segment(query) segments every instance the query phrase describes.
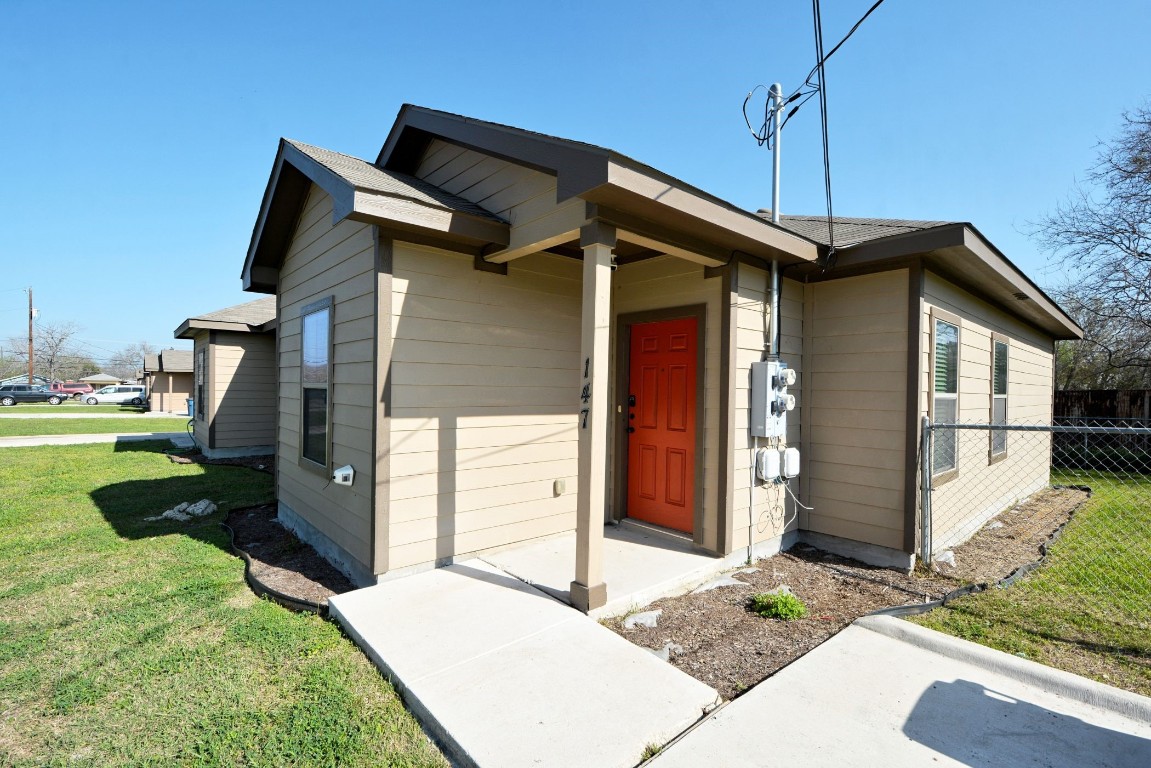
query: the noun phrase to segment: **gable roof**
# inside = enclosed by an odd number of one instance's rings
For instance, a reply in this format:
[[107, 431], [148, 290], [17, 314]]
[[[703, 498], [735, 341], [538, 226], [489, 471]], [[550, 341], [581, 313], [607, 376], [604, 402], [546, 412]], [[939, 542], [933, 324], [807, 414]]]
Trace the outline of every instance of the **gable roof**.
[[191, 373], [193, 369], [193, 354], [191, 350], [166, 349], [154, 354], [145, 354], [144, 359], [144, 373], [164, 372], [171, 373]]
[[[1073, 319], [971, 224], [966, 222], [834, 217], [835, 232], [837, 244], [835, 266], [830, 271], [814, 266], [791, 267], [785, 271], [788, 276], [799, 280], [813, 281], [891, 269], [917, 260], [949, 280], [1059, 339], [1082, 339], [1083, 331]], [[827, 217], [781, 215], [781, 225], [815, 241], [826, 248], [829, 244]], [[760, 209], [759, 216], [770, 216], [770, 211]]]
[[814, 244], [745, 210], [674, 177], [616, 151], [596, 145], [404, 103], [377, 158], [376, 166], [403, 173], [414, 174], [430, 142], [439, 139], [557, 177], [557, 204], [577, 197], [597, 206], [594, 217], [616, 225], [619, 230], [637, 235], [637, 241], [665, 236], [661, 242], [705, 248], [705, 254], [717, 254], [716, 263], [725, 263], [736, 250], [767, 260], [778, 259], [785, 263], [815, 261], [819, 254]]
[[[845, 248], [865, 242], [891, 236], [916, 232], [956, 223], [948, 221], [929, 221], [894, 219], [833, 217], [834, 225], [837, 242], [837, 249]], [[827, 216], [811, 216], [781, 215], [780, 226], [817, 243], [825, 248], [830, 245], [828, 222]], [[771, 213], [770, 209], [760, 209], [756, 214], [770, 220]]]
[[244, 333], [262, 333], [275, 329], [277, 300], [273, 295], [252, 301], [207, 313], [186, 319], [173, 333], [176, 338], [193, 338], [199, 330], [221, 330]]
[[346, 219], [382, 225], [391, 230], [405, 233], [407, 239], [438, 245], [457, 241], [476, 251], [507, 244], [509, 225], [483, 208], [409, 175], [379, 168], [357, 158], [299, 142], [281, 139], [241, 275], [244, 290], [275, 293], [275, 276], [284, 255], [298, 216], [312, 183], [317, 185], [333, 198], [333, 225]]

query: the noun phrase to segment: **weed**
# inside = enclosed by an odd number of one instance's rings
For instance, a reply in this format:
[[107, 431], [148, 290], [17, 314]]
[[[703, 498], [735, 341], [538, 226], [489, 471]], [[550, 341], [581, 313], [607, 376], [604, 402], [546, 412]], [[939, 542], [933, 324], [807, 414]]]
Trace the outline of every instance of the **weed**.
[[664, 750], [661, 745], [654, 743], [650, 743], [645, 746], [641, 756], [641, 763], [649, 760], [660, 754]]
[[783, 592], [779, 593], [761, 593], [751, 596], [751, 610], [762, 617], [779, 619], [787, 621], [802, 618], [807, 614], [806, 606], [800, 599], [790, 592]]

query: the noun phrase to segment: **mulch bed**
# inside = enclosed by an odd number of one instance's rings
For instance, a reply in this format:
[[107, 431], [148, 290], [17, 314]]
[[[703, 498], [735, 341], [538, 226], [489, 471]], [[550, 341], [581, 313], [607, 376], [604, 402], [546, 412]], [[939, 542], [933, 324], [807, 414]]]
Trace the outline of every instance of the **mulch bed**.
[[251, 576], [267, 587], [289, 597], [325, 606], [329, 597], [356, 589], [355, 585], [315, 551], [313, 547], [303, 542], [276, 520], [277, 508], [275, 503], [231, 511], [224, 523], [234, 531], [234, 545], [248, 554], [251, 561]]
[[[1086, 498], [1086, 492], [1073, 490], [1044, 490], [986, 525], [968, 544], [955, 548], [956, 566], [946, 574], [921, 571], [909, 573], [871, 566], [802, 545], [753, 565], [758, 570], [739, 569], [730, 575], [748, 586], [730, 586], [659, 600], [643, 610], [661, 610], [656, 627], [624, 628], [624, 618], [608, 620], [607, 626], [635, 644], [657, 651], [667, 651], [669, 663], [716, 689], [726, 699], [734, 698], [839, 632], [857, 618], [883, 608], [919, 604], [939, 599], [965, 584], [999, 581], [1023, 566], [1041, 558], [1039, 548]], [[806, 618], [788, 621], [761, 618], [747, 608], [752, 595], [777, 588], [786, 584], [808, 607]]]

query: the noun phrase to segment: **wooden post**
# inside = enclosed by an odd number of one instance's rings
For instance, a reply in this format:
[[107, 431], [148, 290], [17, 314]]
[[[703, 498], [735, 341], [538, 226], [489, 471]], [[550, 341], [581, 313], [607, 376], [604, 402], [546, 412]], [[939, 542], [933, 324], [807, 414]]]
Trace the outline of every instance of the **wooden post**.
[[584, 613], [607, 604], [607, 589], [603, 579], [603, 536], [608, 434], [611, 421], [608, 388], [610, 369], [610, 296], [612, 251], [616, 243], [616, 228], [594, 221], [581, 229], [581, 246], [583, 250], [583, 282], [581, 332], [581, 358], [579, 374], [578, 474], [576, 538], [576, 574], [570, 588], [572, 604]]

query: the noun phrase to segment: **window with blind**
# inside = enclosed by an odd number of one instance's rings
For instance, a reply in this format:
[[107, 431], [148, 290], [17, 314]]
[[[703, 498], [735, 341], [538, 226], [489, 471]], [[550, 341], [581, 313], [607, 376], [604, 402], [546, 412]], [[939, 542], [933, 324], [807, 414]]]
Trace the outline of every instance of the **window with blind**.
[[[932, 365], [933, 373], [932, 422], [937, 423], [955, 423], [958, 418], [958, 408], [959, 328], [957, 324], [936, 318], [933, 324], [933, 340]], [[935, 475], [957, 468], [957, 434], [955, 429], [936, 429], [934, 436], [934, 449], [932, 459], [932, 470]]]
[[302, 458], [326, 469], [329, 461], [329, 439], [330, 425], [329, 410], [331, 328], [332, 302], [330, 298], [305, 306], [301, 318], [301, 408], [302, 416], [300, 449]]
[[[1008, 371], [1009, 346], [1006, 341], [993, 337], [992, 368], [992, 394], [991, 425], [1005, 425], [1007, 421]], [[1007, 452], [1007, 430], [992, 430], [990, 452], [992, 458], [999, 457]]]
[[197, 358], [195, 362], [195, 381], [194, 406], [197, 420], [205, 420], [206, 410], [206, 370], [207, 366], [206, 361], [206, 349], [200, 349], [197, 353]]

